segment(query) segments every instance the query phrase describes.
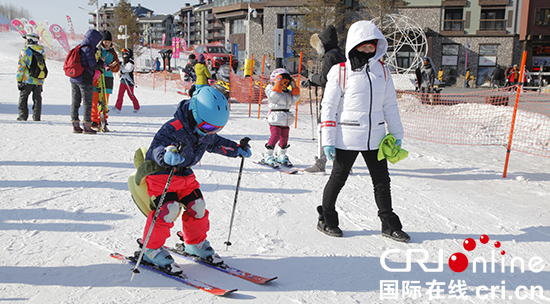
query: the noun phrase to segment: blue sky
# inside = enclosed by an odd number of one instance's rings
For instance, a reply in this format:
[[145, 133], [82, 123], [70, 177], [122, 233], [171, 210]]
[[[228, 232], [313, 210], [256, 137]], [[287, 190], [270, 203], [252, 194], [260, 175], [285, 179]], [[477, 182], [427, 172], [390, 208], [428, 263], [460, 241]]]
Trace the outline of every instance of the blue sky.
[[[42, 21], [46, 20], [51, 24], [56, 23], [68, 31], [68, 27], [66, 15], [71, 17], [76, 33], [83, 33], [89, 29], [88, 21], [92, 17], [87, 13], [96, 9], [96, 5], [91, 6], [87, 5], [90, 0], [0, 0], [1, 5], [11, 4], [17, 7], [21, 7], [26, 9], [32, 14], [34, 21]], [[196, 4], [197, 0], [178, 1], [170, 0], [166, 1], [150, 0], [143, 0], [135, 1], [131, 1], [133, 6], [141, 5], [152, 10], [157, 14], [172, 14], [187, 3]], [[104, 3], [116, 5], [117, 1], [103, 1], [99, 0], [99, 4], [103, 5]], [[80, 9], [79, 6], [85, 9]]]

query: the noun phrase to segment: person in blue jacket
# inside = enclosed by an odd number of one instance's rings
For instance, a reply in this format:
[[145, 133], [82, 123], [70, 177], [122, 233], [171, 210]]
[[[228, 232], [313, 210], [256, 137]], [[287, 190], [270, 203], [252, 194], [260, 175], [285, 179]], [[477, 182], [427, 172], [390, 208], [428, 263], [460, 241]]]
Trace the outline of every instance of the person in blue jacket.
[[[81, 62], [84, 69], [83, 73], [79, 76], [70, 78], [72, 96], [72, 100], [70, 113], [73, 126], [73, 133], [97, 134], [91, 127], [91, 115], [93, 96], [93, 84], [94, 76], [104, 65], [104, 57], [96, 60], [97, 45], [102, 40], [103, 36], [100, 32], [94, 29], [90, 29], [86, 33], [80, 46], [80, 52]], [[80, 126], [79, 110], [81, 104], [83, 104], [83, 130]]]
[[[173, 118], [164, 124], [156, 134], [149, 148], [144, 161], [156, 163], [145, 178], [149, 195], [155, 204], [158, 204], [166, 185], [171, 168], [175, 168], [175, 172], [168, 187], [163, 204], [143, 253], [144, 261], [155, 264], [171, 273], [181, 273], [181, 269], [177, 265], [172, 257], [163, 247], [165, 241], [170, 235], [170, 230], [179, 214], [181, 207], [185, 210], [182, 214], [183, 245], [186, 252], [209, 263], [220, 264], [224, 262], [210, 245], [206, 238], [209, 227], [209, 213], [206, 208], [200, 186], [191, 168], [201, 160], [205, 152], [215, 153], [231, 157], [250, 157], [252, 153], [248, 147], [242, 148], [237, 143], [216, 134], [227, 124], [229, 116], [229, 105], [227, 100], [220, 91], [208, 86], [203, 88], [190, 99], [181, 101]], [[147, 239], [147, 235], [155, 213], [155, 209], [149, 213], [144, 233], [143, 240]], [[178, 151], [177, 146], [185, 147]]]
[[156, 57], [154, 67], [154, 69], [156, 72], [161, 71], [161, 65], [160, 61], [158, 57]]

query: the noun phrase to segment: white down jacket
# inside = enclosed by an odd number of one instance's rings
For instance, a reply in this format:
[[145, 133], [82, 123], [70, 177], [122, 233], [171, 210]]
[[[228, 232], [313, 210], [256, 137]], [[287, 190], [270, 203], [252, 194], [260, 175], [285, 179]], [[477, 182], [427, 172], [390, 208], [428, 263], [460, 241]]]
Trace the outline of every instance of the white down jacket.
[[292, 105], [293, 105], [300, 99], [300, 95], [293, 95], [289, 92], [285, 92], [281, 93], [273, 91], [273, 84], [268, 84], [265, 89], [265, 92], [268, 99], [268, 106], [271, 110], [268, 115], [268, 124], [275, 126], [289, 126], [293, 124], [294, 120], [294, 114], [290, 110]]
[[[360, 21], [353, 24], [349, 30], [346, 43], [345, 88], [343, 96], [340, 84], [340, 65], [334, 65], [328, 74], [326, 87], [322, 101], [322, 146], [333, 145], [338, 149], [363, 151], [378, 149], [380, 143], [386, 134], [386, 128], [398, 139], [402, 139], [404, 135], [396, 99], [396, 94], [389, 68], [379, 60], [387, 51], [387, 41], [381, 32], [372, 21]], [[350, 51], [361, 43], [373, 39], [378, 39], [376, 54], [358, 72], [352, 71], [349, 56]]]

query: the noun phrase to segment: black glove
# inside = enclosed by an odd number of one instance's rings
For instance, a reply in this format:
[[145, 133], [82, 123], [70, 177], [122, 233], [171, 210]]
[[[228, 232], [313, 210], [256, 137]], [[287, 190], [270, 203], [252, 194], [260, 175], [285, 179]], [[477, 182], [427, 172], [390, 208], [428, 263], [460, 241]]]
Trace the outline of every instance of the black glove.
[[308, 79], [306, 79], [301, 82], [301, 87], [304, 88], [309, 88], [310, 86], [310, 80]]
[[19, 91], [20, 89], [20, 91], [24, 89], [25, 85], [26, 84], [22, 82], [18, 82], [17, 85]]

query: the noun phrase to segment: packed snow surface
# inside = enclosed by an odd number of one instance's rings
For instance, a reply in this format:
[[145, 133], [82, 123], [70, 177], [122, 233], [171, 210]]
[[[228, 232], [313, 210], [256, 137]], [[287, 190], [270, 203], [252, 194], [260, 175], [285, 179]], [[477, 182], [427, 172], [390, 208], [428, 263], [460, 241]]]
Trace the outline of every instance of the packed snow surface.
[[[0, 126], [2, 137], [0, 155], [0, 302], [7, 303], [383, 303], [548, 303], [550, 296], [550, 159], [517, 152], [511, 153], [507, 177], [502, 178], [506, 153], [505, 148], [496, 146], [460, 146], [437, 144], [404, 138], [402, 147], [409, 151], [408, 158], [390, 167], [394, 208], [412, 239], [405, 244], [381, 237], [370, 177], [363, 160], [359, 158], [336, 203], [344, 238], [329, 237], [316, 230], [317, 211], [332, 165], [328, 162], [327, 175], [289, 175], [253, 164], [252, 160], [259, 160], [269, 133], [267, 121], [257, 118], [257, 104], [249, 115], [249, 105], [232, 103], [230, 122], [219, 134], [238, 142], [244, 136], [250, 137], [253, 154], [244, 164], [229, 248], [225, 246], [235, 196], [240, 160], [208, 153], [194, 169], [210, 213], [211, 225], [208, 240], [228, 264], [263, 276], [279, 276], [273, 283], [259, 286], [179, 258], [187, 275], [220, 287], [240, 290], [227, 297], [217, 297], [144, 270], [131, 281], [131, 267], [108, 256], [112, 251], [130, 255], [137, 249], [136, 238], [141, 237], [146, 219], [132, 202], [126, 180], [134, 172], [133, 157], [135, 149], [148, 146], [160, 126], [171, 118], [182, 96], [175, 92], [138, 86], [135, 93], [143, 108], [135, 115], [127, 96], [121, 114], [110, 113], [108, 133], [93, 135], [73, 134], [70, 122], [70, 85], [60, 62], [48, 60], [49, 75], [44, 86], [42, 121], [16, 122], [18, 93], [15, 78], [18, 56], [24, 41], [14, 32], [0, 33], [0, 86]], [[288, 155], [297, 168], [303, 169], [313, 164], [317, 143], [310, 116], [300, 111], [297, 128], [291, 127]], [[470, 261], [463, 273], [451, 270], [460, 259], [460, 252]], [[182, 223], [178, 220], [166, 245], [173, 245]], [[111, 104], [119, 90], [117, 79]], [[479, 238], [486, 234], [489, 240], [485, 245]], [[471, 237], [477, 246], [471, 252], [472, 241], [465, 243]], [[262, 107], [260, 116], [265, 117], [266, 108]]]

